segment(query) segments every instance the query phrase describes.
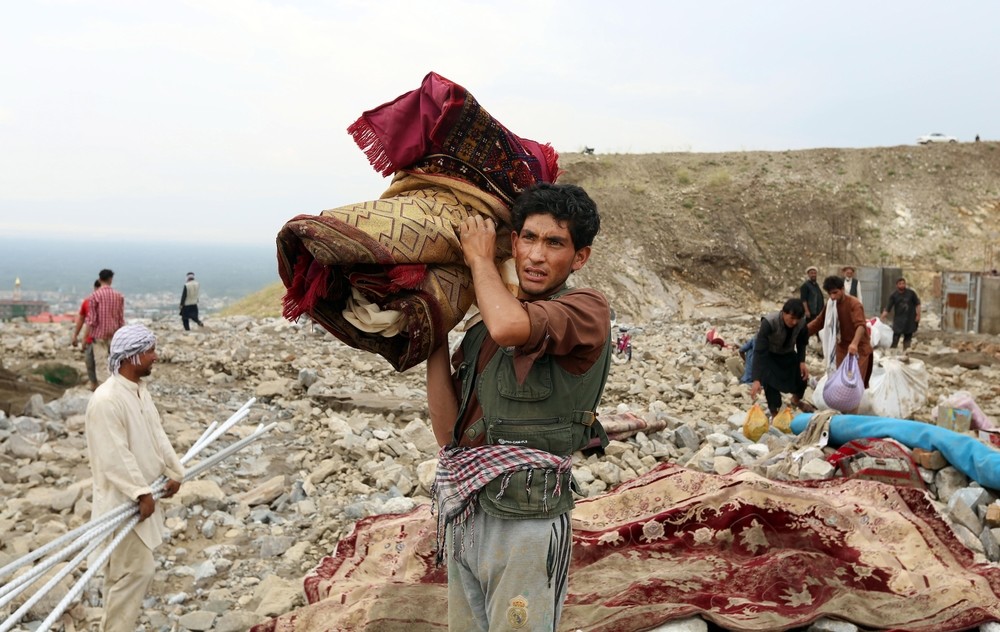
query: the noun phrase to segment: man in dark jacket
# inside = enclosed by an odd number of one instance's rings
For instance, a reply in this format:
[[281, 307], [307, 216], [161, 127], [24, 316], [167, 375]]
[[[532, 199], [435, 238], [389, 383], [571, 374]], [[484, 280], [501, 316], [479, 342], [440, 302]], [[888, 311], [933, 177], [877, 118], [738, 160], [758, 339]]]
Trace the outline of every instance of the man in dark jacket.
[[199, 318], [199, 310], [198, 306], [200, 290], [200, 286], [193, 272], [187, 272], [186, 281], [182, 291], [180, 303], [180, 314], [182, 318], [182, 323], [185, 330], [190, 330], [190, 321], [194, 321], [199, 327], [203, 327], [203, 323]]
[[807, 279], [800, 287], [800, 298], [805, 310], [804, 315], [806, 322], [810, 321], [813, 318], [823, 309], [824, 299], [822, 290], [817, 282], [818, 270], [816, 266], [810, 266], [806, 269]]
[[751, 398], [756, 398], [762, 388], [772, 417], [778, 412], [782, 402], [782, 393], [792, 393], [792, 404], [804, 410], [813, 410], [802, 399], [806, 389], [809, 373], [805, 358], [808, 336], [802, 301], [798, 299], [788, 299], [780, 311], [763, 316], [753, 347]]
[[921, 315], [921, 305], [919, 297], [913, 290], [908, 288], [906, 278], [899, 278], [896, 283], [897, 291], [891, 294], [887, 304], [881, 314], [881, 319], [885, 321], [890, 311], [894, 311], [892, 326], [893, 330], [893, 336], [891, 348], [897, 348], [900, 337], [903, 337], [903, 351], [909, 350], [913, 334], [917, 331]]
[[844, 279], [845, 287], [845, 291], [847, 294], [856, 298], [863, 303], [863, 299], [861, 295], [860, 283], [855, 276], [855, 268], [849, 265], [843, 267], [841, 271]]

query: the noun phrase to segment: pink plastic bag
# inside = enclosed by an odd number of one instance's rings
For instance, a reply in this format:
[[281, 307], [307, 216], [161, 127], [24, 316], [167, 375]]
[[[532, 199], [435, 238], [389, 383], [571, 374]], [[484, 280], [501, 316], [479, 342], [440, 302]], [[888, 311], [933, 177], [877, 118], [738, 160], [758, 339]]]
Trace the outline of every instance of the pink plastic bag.
[[860, 405], [864, 392], [863, 380], [858, 367], [857, 355], [848, 354], [840, 366], [829, 378], [823, 390], [822, 398], [826, 405], [835, 410], [842, 412], [849, 412], [857, 409]]

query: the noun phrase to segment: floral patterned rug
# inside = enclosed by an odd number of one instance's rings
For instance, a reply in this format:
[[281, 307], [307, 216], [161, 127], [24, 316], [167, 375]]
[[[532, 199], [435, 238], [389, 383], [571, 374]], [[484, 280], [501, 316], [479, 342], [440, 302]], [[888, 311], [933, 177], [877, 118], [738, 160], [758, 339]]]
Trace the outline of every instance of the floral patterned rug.
[[[978, 560], [956, 538], [923, 491], [871, 481], [842, 479], [807, 483], [772, 482], [743, 469], [719, 476], [665, 464], [607, 494], [579, 502], [573, 514], [574, 544], [569, 591], [560, 629], [611, 632], [647, 630], [669, 621], [698, 615], [728, 630], [785, 630], [806, 625], [822, 616], [849, 621], [865, 628], [934, 632], [960, 631], [1000, 618], [1000, 566]], [[447, 630], [446, 568], [434, 566], [434, 518], [426, 505], [408, 514], [366, 518], [303, 580], [309, 605], [253, 628], [255, 632], [350, 630]]]

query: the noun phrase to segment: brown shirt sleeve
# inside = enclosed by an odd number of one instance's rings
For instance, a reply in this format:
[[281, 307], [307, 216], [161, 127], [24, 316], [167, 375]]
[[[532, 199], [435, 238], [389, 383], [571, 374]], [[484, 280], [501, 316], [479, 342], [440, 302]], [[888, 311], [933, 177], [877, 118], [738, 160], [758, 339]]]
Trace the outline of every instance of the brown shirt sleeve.
[[515, 371], [518, 381], [523, 382], [535, 360], [545, 354], [551, 355], [562, 368], [573, 375], [579, 375], [590, 369], [600, 356], [610, 336], [610, 308], [604, 295], [592, 289], [573, 290], [553, 300], [523, 302], [531, 323], [531, 332], [528, 342], [517, 349], [514, 359]]
[[[610, 336], [610, 308], [605, 297], [601, 293], [591, 290], [575, 290], [555, 299], [521, 303], [531, 319], [531, 334], [528, 342], [515, 352], [514, 364], [518, 379], [523, 381], [535, 360], [548, 352], [559, 365], [571, 373], [578, 375], [590, 369], [599, 358]], [[484, 434], [476, 441], [470, 441], [464, 434], [465, 430], [484, 414], [474, 388], [464, 414], [457, 422], [457, 433], [460, 445], [469, 446], [482, 445]], [[477, 377], [497, 350], [497, 344], [487, 334], [477, 360]], [[452, 357], [453, 367], [457, 368], [464, 360], [461, 348]], [[461, 387], [455, 374], [456, 392], [461, 393]]]
[[826, 304], [824, 301], [824, 306], [820, 312], [808, 323], [807, 328], [808, 334], [811, 336], [817, 334], [824, 327], [825, 319]]
[[864, 333], [859, 344], [863, 346], [869, 337], [867, 330], [863, 304], [853, 297], [845, 297], [842, 301], [845, 305], [845, 309], [839, 311], [844, 312], [837, 315], [843, 323], [850, 323], [850, 327], [845, 327], [842, 331], [849, 344], [859, 327], [865, 329]]

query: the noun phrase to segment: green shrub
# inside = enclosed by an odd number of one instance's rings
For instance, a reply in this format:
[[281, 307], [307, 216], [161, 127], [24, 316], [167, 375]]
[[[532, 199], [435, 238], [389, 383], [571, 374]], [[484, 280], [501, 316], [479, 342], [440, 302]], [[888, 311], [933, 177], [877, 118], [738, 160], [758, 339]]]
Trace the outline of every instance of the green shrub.
[[707, 186], [714, 187], [722, 187], [727, 185], [730, 183], [731, 179], [730, 173], [725, 169], [718, 169], [720, 170], [713, 171], [708, 178]]
[[34, 373], [42, 376], [46, 382], [60, 386], [69, 387], [74, 386], [80, 382], [80, 374], [78, 370], [73, 367], [64, 364], [54, 363], [48, 363], [42, 365], [35, 369]]

